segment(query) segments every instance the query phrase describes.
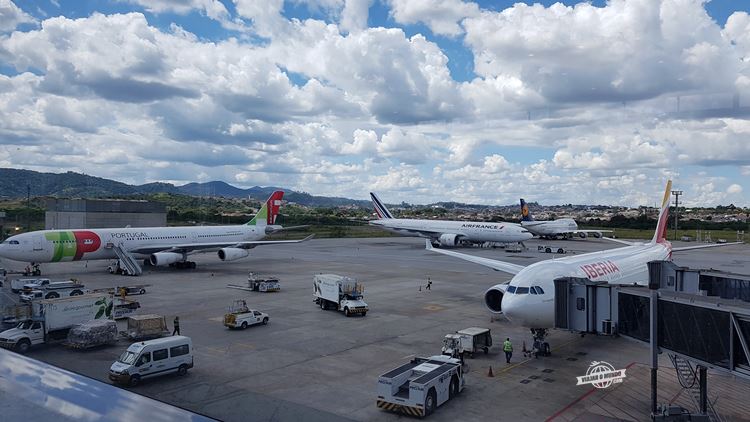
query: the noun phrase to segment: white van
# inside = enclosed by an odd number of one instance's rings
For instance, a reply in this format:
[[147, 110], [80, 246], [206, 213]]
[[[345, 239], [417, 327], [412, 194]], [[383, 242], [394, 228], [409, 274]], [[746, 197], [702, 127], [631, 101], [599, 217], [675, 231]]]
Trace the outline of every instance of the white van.
[[132, 386], [137, 385], [143, 378], [163, 375], [169, 373], [175, 372], [181, 375], [185, 375], [188, 369], [193, 367], [193, 351], [191, 338], [183, 336], [173, 336], [134, 343], [111, 365], [109, 376], [111, 381]]

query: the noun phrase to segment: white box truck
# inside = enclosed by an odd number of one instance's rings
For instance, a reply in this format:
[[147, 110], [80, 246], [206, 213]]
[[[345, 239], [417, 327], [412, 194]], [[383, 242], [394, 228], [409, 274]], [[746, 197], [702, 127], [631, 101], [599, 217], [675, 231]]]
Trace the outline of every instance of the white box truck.
[[443, 340], [442, 354], [457, 358], [463, 358], [466, 354], [473, 358], [474, 353], [481, 351], [487, 354], [492, 344], [492, 338], [489, 328], [470, 327], [459, 331], [453, 334], [447, 334]]
[[334, 309], [343, 312], [347, 317], [358, 314], [365, 316], [368, 310], [368, 305], [362, 300], [364, 288], [362, 284], [357, 282], [353, 278], [332, 274], [319, 274], [314, 276], [314, 300], [323, 310]]
[[112, 319], [113, 296], [104, 294], [90, 294], [64, 298], [42, 300], [32, 303], [32, 318], [19, 323], [15, 328], [0, 332], [0, 347], [16, 350], [24, 354], [32, 345], [42, 344], [58, 339], [63, 339], [67, 334], [67, 330], [76, 325], [94, 319]]
[[457, 359], [440, 355], [427, 358], [416, 357], [408, 363], [390, 371], [379, 377], [377, 391], [378, 395], [376, 404], [379, 408], [412, 416], [421, 417], [429, 416], [436, 408], [456, 396], [463, 390], [465, 383], [462, 363]]

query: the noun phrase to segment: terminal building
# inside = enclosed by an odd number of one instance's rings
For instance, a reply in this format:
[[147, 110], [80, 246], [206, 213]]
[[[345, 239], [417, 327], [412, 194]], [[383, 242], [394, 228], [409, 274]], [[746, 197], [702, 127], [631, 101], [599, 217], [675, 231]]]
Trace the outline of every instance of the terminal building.
[[165, 204], [141, 200], [102, 200], [80, 199], [49, 199], [46, 204], [45, 229], [72, 229], [95, 228], [140, 227], [161, 227], [166, 226], [167, 213]]

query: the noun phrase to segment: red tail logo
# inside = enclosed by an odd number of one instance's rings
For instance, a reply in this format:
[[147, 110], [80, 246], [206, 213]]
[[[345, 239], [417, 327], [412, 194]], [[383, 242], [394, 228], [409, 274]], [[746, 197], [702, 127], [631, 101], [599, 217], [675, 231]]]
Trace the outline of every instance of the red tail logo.
[[271, 225], [275, 224], [275, 221], [279, 212], [279, 211], [284, 193], [283, 191], [275, 191], [267, 201], [267, 207], [268, 211], [267, 216], [267, 224]]

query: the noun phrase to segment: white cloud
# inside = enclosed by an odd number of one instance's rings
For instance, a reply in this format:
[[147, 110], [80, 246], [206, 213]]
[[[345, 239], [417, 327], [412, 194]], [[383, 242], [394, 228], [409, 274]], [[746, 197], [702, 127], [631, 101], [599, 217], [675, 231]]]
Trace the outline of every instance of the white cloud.
[[460, 23], [464, 18], [478, 16], [479, 8], [476, 3], [457, 0], [390, 0], [391, 13], [396, 22], [407, 24], [423, 23], [429, 27], [432, 32], [439, 35], [456, 36], [463, 33]]
[[36, 19], [31, 16], [18, 7], [12, 0], [0, 0], [0, 33], [12, 31], [21, 24], [28, 23], [36, 23]]
[[742, 192], [743, 190], [742, 186], [741, 186], [738, 184], [732, 184], [727, 188], [726, 192], [729, 194], [738, 194]]
[[345, 31], [350, 32], [355, 32], [363, 30], [367, 27], [367, 22], [369, 14], [369, 8], [372, 4], [374, 0], [346, 0], [344, 8], [341, 15], [340, 28]]

